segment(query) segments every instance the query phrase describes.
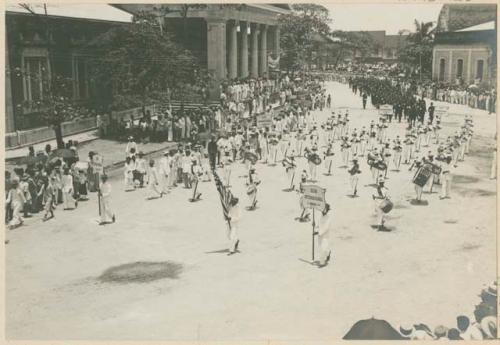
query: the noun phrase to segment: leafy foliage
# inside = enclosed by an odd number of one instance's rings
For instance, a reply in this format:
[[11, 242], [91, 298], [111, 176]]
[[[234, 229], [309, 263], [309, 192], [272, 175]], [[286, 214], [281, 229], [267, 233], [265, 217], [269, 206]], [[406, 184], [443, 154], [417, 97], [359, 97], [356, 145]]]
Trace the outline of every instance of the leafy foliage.
[[90, 43], [90, 47], [96, 51], [98, 57], [91, 62], [92, 75], [97, 83], [111, 87], [115, 101], [130, 96], [140, 96], [146, 103], [148, 95], [154, 91], [164, 91], [174, 86], [180, 88], [203, 81], [203, 74], [196, 59], [191, 53], [174, 42], [170, 36], [163, 32], [158, 16], [153, 13], [145, 13], [134, 18], [133, 24], [116, 26]]
[[330, 29], [329, 25], [330, 21], [328, 10], [324, 6], [313, 4], [297, 4], [292, 6], [292, 13], [280, 16], [279, 20], [281, 25], [281, 48], [283, 52], [280, 63], [283, 68], [290, 70], [298, 70], [311, 61], [314, 42], [313, 38], [315, 34], [326, 35], [330, 35]]
[[373, 50], [374, 46], [374, 40], [368, 33], [364, 32], [358, 32], [334, 31], [333, 36], [339, 39], [338, 47], [335, 63], [334, 61], [335, 66], [341, 61], [345, 58], [349, 56], [354, 56], [356, 52], [360, 53], [361, 57], [365, 57]]
[[398, 53], [399, 60], [408, 67], [415, 73], [421, 74], [429, 74], [432, 69], [432, 55], [434, 36], [433, 22], [427, 22], [427, 23], [415, 21], [415, 31], [410, 33], [407, 38], [408, 44], [402, 48]]

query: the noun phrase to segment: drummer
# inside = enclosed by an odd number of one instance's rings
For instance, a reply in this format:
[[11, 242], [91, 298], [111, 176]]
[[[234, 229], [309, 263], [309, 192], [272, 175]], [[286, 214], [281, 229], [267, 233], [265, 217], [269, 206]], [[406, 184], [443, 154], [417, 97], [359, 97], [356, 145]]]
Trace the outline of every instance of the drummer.
[[379, 176], [379, 170], [377, 167], [378, 162], [381, 160], [380, 155], [377, 148], [375, 147], [372, 152], [369, 152], [367, 158], [367, 162], [370, 167], [371, 175], [372, 173], [372, 178], [374, 183], [377, 183]]
[[309, 169], [309, 173], [311, 180], [312, 181], [316, 182], [317, 180], [317, 165], [316, 160], [319, 158], [317, 153], [318, 149], [316, 145], [313, 145], [311, 151], [312, 151], [309, 156], [308, 161]]
[[385, 182], [383, 178], [380, 178], [378, 182], [377, 189], [377, 194], [371, 196], [375, 202], [375, 208], [377, 215], [378, 221], [377, 226], [378, 230], [382, 230], [386, 228], [384, 227], [385, 221], [385, 214], [383, 208], [388, 198], [388, 190], [385, 186]]
[[401, 156], [402, 152], [402, 147], [401, 143], [400, 138], [398, 135], [395, 140], [393, 142], [393, 161], [395, 168], [396, 171], [400, 171]]
[[424, 163], [424, 159], [421, 159], [417, 156], [412, 164], [409, 169], [409, 171], [412, 171], [414, 167], [415, 169], [416, 167], [416, 172], [413, 178], [414, 186], [416, 194], [416, 202], [419, 203], [421, 202], [422, 193], [423, 191], [423, 187], [416, 183], [416, 179], [420, 173]]
[[342, 140], [341, 147], [342, 165], [343, 167], [347, 167], [348, 166], [349, 154], [350, 145], [348, 141], [348, 137], [346, 136], [342, 136], [341, 138]]

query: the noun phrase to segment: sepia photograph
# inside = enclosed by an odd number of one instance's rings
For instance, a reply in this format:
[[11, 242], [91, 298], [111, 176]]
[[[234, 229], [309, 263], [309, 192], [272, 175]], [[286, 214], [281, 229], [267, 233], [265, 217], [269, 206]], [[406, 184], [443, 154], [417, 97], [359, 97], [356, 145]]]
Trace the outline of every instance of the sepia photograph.
[[485, 1], [313, 2], [306, 3], [148, 2], [110, 3], [95, 2], [7, 1], [4, 7], [4, 179], [4, 332], [6, 341], [28, 341], [301, 342], [305, 343], [353, 340], [487, 340], [498, 339], [497, 134], [497, 3]]

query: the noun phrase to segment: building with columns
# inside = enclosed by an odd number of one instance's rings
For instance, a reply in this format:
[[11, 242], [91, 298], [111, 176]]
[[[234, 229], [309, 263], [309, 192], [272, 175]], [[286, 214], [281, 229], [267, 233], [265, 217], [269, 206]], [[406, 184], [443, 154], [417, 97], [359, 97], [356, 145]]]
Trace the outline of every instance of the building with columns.
[[272, 73], [268, 61], [276, 61], [280, 54], [280, 31], [278, 20], [279, 14], [288, 14], [290, 10], [289, 6], [284, 4], [187, 4], [168, 4], [168, 13], [162, 12], [158, 4], [116, 4], [115, 6], [129, 13], [136, 14], [144, 11], [158, 14], [159, 20], [167, 33], [171, 33], [174, 40], [183, 45], [193, 53], [207, 69], [212, 78], [210, 87], [211, 97], [218, 98], [220, 81], [230, 79], [252, 77], [269, 77]]

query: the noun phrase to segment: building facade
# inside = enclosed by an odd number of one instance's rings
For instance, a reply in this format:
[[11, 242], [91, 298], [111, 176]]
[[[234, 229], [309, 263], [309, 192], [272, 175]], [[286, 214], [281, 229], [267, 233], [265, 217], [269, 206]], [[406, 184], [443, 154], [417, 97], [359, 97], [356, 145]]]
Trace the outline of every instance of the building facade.
[[437, 33], [435, 40], [435, 45], [433, 49], [433, 55], [432, 76], [433, 80], [440, 82], [456, 84], [477, 84], [484, 82], [494, 84], [495, 80], [496, 50], [496, 30], [479, 30], [477, 31], [460, 31]]
[[[289, 5], [275, 4], [217, 4], [195, 5], [191, 8], [187, 5], [179, 5], [173, 4], [168, 6], [168, 13], [161, 16], [165, 30], [172, 33], [174, 38], [199, 57], [201, 62], [205, 64], [211, 77], [210, 93], [212, 98], [218, 98], [221, 80], [252, 77], [269, 77], [268, 63], [269, 59], [277, 59], [280, 55], [280, 28], [278, 22], [278, 15], [290, 13]], [[159, 9], [158, 5], [152, 4], [121, 4], [114, 6], [133, 14], [143, 12], [158, 13]]]
[[71, 80], [69, 87], [75, 102], [82, 105], [96, 104], [106, 96], [106, 90], [100, 90], [98, 86], [92, 83], [88, 66], [89, 59], [96, 58], [96, 53], [87, 49], [86, 45], [89, 41], [107, 31], [114, 25], [121, 25], [125, 23], [98, 19], [69, 17], [57, 15], [46, 15], [42, 13], [31, 13], [24, 11], [12, 11], [6, 10], [6, 90], [6, 132], [24, 131], [41, 127], [46, 127], [46, 123], [40, 113], [44, 111], [39, 105], [47, 91], [48, 79], [55, 75]]
[[496, 75], [497, 43], [496, 36], [497, 20], [496, 16], [497, 10], [497, 4], [444, 4], [438, 18], [433, 51], [432, 77], [435, 81], [460, 85], [486, 83], [492, 86], [496, 84]]

